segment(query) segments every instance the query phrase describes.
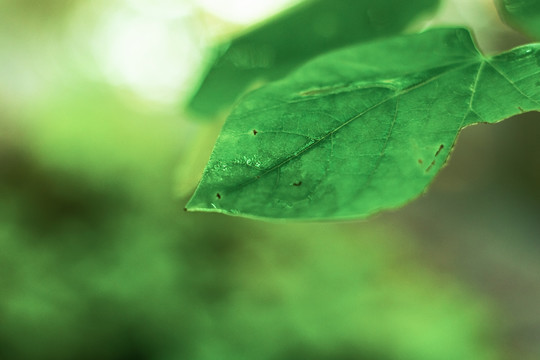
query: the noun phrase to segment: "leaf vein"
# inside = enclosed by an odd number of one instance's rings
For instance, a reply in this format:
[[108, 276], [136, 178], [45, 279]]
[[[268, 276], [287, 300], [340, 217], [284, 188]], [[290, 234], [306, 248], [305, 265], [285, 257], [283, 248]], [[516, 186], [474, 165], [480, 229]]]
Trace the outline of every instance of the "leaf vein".
[[[250, 179], [239, 186], [246, 186], [258, 180], [262, 177], [278, 169], [315, 147], [322, 142], [351, 123], [389, 101], [422, 87], [432, 82], [449, 73], [456, 71], [473, 64], [470, 60], [461, 65], [438, 74], [428, 79], [422, 81], [415, 85], [399, 91], [362, 111], [328, 132], [318, 139], [313, 139], [291, 155], [264, 171], [259, 176]], [[385, 149], [389, 137], [385, 137]], [[260, 109], [259, 111], [267, 110], [270, 108]], [[393, 129], [393, 123], [392, 125], [392, 131]], [[475, 79], [479, 76], [477, 75]]]
[[516, 90], [522, 95], [526, 98], [530, 100], [535, 103], [535, 104], [540, 106], [540, 101], [531, 97], [531, 96], [525, 93], [521, 88], [517, 86], [516, 82], [511, 79], [510, 77], [497, 67], [490, 62], [486, 61], [488, 65], [489, 65], [499, 74]]

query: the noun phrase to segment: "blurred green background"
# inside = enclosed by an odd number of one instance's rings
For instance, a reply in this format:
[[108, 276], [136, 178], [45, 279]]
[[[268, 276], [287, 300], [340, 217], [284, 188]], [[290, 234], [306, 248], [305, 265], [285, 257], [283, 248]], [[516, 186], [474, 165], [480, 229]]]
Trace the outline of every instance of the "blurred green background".
[[[494, 126], [480, 125], [463, 131], [451, 160], [426, 195], [406, 207], [362, 221], [342, 223], [269, 223], [209, 214], [186, 213], [182, 210], [198, 179], [222, 122], [196, 122], [181, 110], [202, 72], [210, 44], [291, 3], [287, 1], [248, 2], [244, 1], [42, 0], [1, 0], [0, 13], [0, 360], [82, 359], [133, 360], [205, 359], [336, 360], [538, 359], [540, 355], [540, 160], [538, 113], [526, 114]], [[529, 41], [498, 22], [494, 4], [486, 0], [444, 2], [437, 16], [415, 27], [462, 23], [473, 27], [482, 48], [489, 53]]]

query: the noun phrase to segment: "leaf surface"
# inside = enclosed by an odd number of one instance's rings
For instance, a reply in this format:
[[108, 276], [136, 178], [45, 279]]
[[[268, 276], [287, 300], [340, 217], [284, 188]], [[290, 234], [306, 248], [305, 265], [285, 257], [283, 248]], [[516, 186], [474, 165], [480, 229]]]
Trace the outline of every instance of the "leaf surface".
[[487, 59], [478, 52], [467, 30], [459, 28], [432, 29], [423, 33], [392, 38], [340, 50], [313, 60], [283, 80], [270, 84], [246, 95], [239, 103], [225, 123], [199, 186], [187, 206], [188, 210], [210, 211], [267, 218], [340, 219], [364, 217], [380, 210], [401, 206], [422, 193], [445, 162], [460, 130], [469, 125], [481, 122], [494, 123], [521, 112], [540, 109], [540, 44], [530, 44]]
[[540, 1], [536, 0], [496, 0], [497, 7], [502, 19], [507, 23], [518, 30], [536, 39], [540, 39]]
[[416, 0], [411, 2], [400, 0], [311, 0], [302, 3], [247, 33], [233, 40], [222, 55], [218, 57], [196, 93], [190, 102], [189, 107], [198, 113], [209, 116], [231, 105], [243, 91], [255, 83], [279, 79], [296, 67], [317, 55], [337, 48], [387, 35], [398, 34], [422, 13], [435, 10], [440, 0]]

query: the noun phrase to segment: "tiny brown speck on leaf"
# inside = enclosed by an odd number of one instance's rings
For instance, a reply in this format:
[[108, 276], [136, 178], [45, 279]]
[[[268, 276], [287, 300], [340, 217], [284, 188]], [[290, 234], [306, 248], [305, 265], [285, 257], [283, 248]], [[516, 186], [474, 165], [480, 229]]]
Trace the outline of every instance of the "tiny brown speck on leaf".
[[445, 145], [441, 144], [435, 155], [435, 157], [437, 157], [443, 149], [445, 147], [443, 146]]

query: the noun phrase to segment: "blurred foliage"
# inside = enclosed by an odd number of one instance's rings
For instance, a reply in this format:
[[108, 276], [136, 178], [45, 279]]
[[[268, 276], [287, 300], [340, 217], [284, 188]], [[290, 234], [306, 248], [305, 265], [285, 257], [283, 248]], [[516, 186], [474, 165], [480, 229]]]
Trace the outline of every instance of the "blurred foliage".
[[507, 22], [511, 26], [533, 38], [539, 40], [540, 38], [540, 3], [536, 0], [495, 0], [500, 14], [503, 20]]
[[215, 61], [189, 104], [191, 109], [205, 116], [214, 115], [227, 108], [248, 88], [255, 87], [260, 83], [279, 79], [303, 63], [318, 55], [340, 47], [400, 33], [415, 20], [435, 10], [438, 5], [439, 0], [417, 0], [413, 2], [404, 2], [400, 0], [306, 0], [284, 13], [258, 25], [233, 40], [218, 47]]
[[[414, 221], [415, 207], [391, 217], [349, 224], [270, 224], [218, 216], [189, 214], [182, 211], [186, 199], [173, 196], [178, 172], [189, 171], [182, 165], [203, 149], [194, 148], [193, 143], [206, 143], [200, 139], [201, 127], [166, 109], [148, 103], [126, 90], [87, 75], [99, 72], [95, 69], [80, 73], [62, 43], [69, 40], [68, 48], [85, 48], [88, 38], [72, 36], [68, 27], [39, 25], [34, 35], [51, 43], [25, 42], [32, 36], [24, 19], [32, 15], [20, 10], [23, 2], [10, 1], [0, 14], [4, 26], [10, 18], [11, 30], [0, 34], [0, 280], [0, 360], [127, 359], [267, 359], [271, 360], [398, 359], [498, 359], [507, 351], [504, 322], [509, 320], [495, 306], [495, 294], [488, 298], [455, 273], [437, 270], [429, 260], [441, 255], [435, 249], [423, 256], [429, 245], [462, 244], [465, 237], [457, 235], [444, 244], [431, 226], [456, 226], [448, 216], [425, 218], [435, 212], [430, 207], [420, 215], [421, 222]], [[460, 268], [481, 264], [486, 254], [478, 244], [452, 253], [464, 262]], [[453, 209], [464, 224], [488, 229], [491, 205], [482, 218], [465, 218], [466, 212]], [[77, 8], [49, 12], [48, 24], [58, 15], [69, 19], [79, 13]], [[477, 274], [481, 283], [492, 270], [472, 268], [469, 274]], [[519, 358], [535, 358], [533, 351], [522, 346]], [[421, 243], [416, 227], [424, 229], [428, 242]], [[502, 217], [496, 217], [495, 224], [505, 225]], [[502, 265], [493, 276], [505, 273]], [[212, 146], [213, 139], [207, 139], [205, 148]], [[522, 265], [525, 259], [513, 256]]]
[[38, 2], [30, 0], [3, 0], [0, 4], [0, 11], [4, 14], [9, 14], [16, 17], [20, 20], [32, 20], [41, 22], [49, 20], [51, 17], [57, 19], [60, 17], [70, 13], [79, 2], [78, 0], [43, 0]]
[[460, 358], [493, 359], [495, 350], [488, 312], [482, 302], [451, 281], [441, 281], [414, 261], [411, 250], [403, 246], [412, 240], [375, 225], [363, 226], [318, 224], [302, 225], [270, 225], [221, 217], [189, 215], [180, 210], [183, 202], [172, 198], [174, 164], [185, 153], [181, 120], [135, 112], [121, 95], [105, 87], [79, 82], [77, 92], [61, 90], [44, 104], [22, 112], [20, 116], [33, 126], [3, 142], [1, 188], [2, 199], [1, 254], [0, 346], [2, 359], [185, 359], [455, 359]]

